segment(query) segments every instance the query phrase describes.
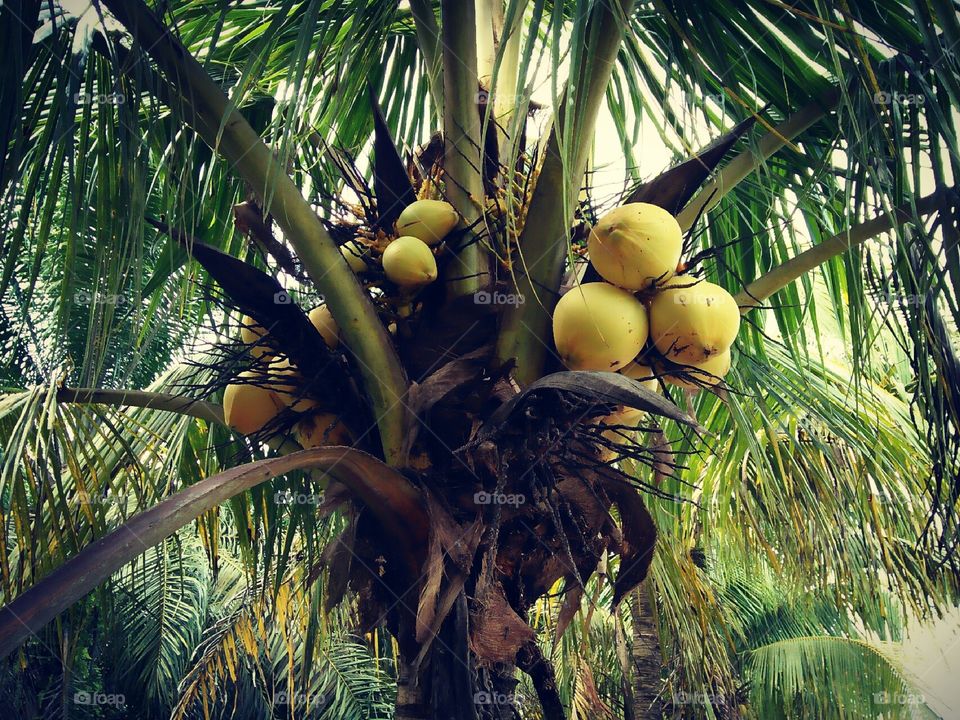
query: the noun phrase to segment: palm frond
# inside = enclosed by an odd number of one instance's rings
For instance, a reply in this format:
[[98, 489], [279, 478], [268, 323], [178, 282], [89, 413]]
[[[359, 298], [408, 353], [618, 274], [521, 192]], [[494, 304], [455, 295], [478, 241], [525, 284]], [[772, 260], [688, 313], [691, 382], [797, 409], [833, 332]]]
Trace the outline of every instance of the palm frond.
[[758, 648], [752, 652], [750, 662], [751, 698], [760, 718], [824, 718], [835, 714], [840, 707], [847, 717], [875, 717], [882, 712], [883, 717], [916, 719], [937, 717], [927, 706], [921, 694], [915, 691], [895, 662], [884, 650], [863, 641], [825, 636], [813, 636], [784, 640]]

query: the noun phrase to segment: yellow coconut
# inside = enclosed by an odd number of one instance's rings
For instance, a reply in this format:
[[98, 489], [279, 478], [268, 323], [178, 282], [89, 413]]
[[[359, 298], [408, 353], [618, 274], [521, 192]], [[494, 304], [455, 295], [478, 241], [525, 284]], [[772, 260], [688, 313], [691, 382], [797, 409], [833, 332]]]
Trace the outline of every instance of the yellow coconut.
[[635, 408], [620, 406], [619, 409], [611, 413], [603, 418], [602, 422], [608, 425], [621, 425], [633, 428], [637, 427], [645, 415], [644, 411]]
[[654, 392], [658, 390], [659, 384], [654, 371], [649, 366], [638, 364], [635, 360], [618, 371], [623, 375], [640, 382], [643, 387]]
[[[623, 367], [618, 373], [638, 381], [645, 389], [656, 392], [660, 386], [653, 370], [647, 366], [639, 364], [634, 361]], [[620, 405], [616, 410], [603, 418], [602, 422], [609, 425], [623, 425], [637, 427], [645, 415], [644, 411]], [[614, 437], [615, 433], [608, 431], [605, 435], [611, 439], [616, 441], [619, 437]]]
[[263, 341], [268, 332], [252, 318], [249, 316], [242, 316], [240, 323], [240, 335], [242, 343], [249, 347], [250, 351], [253, 356], [258, 358], [270, 353], [272, 349]]
[[437, 277], [437, 268], [436, 261], [431, 250], [422, 240], [409, 235], [399, 237], [391, 242], [386, 248], [382, 257], [383, 268], [388, 278], [397, 285], [404, 288], [415, 288], [433, 282]]
[[362, 247], [352, 240], [349, 240], [340, 247], [340, 252], [347, 262], [352, 271], [358, 274], [368, 270], [367, 263], [362, 259], [365, 254]]
[[628, 203], [605, 214], [591, 231], [588, 241], [589, 258], [599, 274], [610, 283], [633, 291], [644, 290], [671, 277], [677, 268], [682, 249], [682, 232], [676, 219], [666, 210], [648, 203]]
[[554, 342], [564, 364], [572, 370], [598, 370], [615, 371], [628, 364], [638, 355], [648, 336], [648, 325], [645, 307], [631, 294], [608, 283], [596, 282], [575, 287], [562, 297], [556, 307], [553, 319]]
[[[248, 382], [227, 385], [224, 394], [223, 403], [225, 422], [232, 428], [245, 435], [249, 435], [258, 432], [277, 416], [284, 406], [276, 394], [266, 387]], [[254, 382], [263, 382], [263, 375], [250, 371], [241, 373], [240, 378]]]
[[294, 434], [300, 445], [304, 448], [310, 448], [333, 445], [352, 445], [353, 441], [351, 434], [342, 421], [332, 413], [321, 412], [297, 423], [294, 427]]
[[269, 386], [283, 405], [296, 412], [304, 412], [317, 406], [317, 402], [311, 398], [305, 396], [303, 390], [304, 380], [298, 369], [285, 356], [274, 360], [268, 365]]
[[432, 246], [437, 244], [459, 224], [459, 216], [453, 206], [444, 201], [425, 199], [413, 202], [402, 211], [396, 223], [397, 234], [401, 236], [413, 236]]
[[[635, 432], [646, 415], [642, 410], [620, 406], [617, 410], [601, 418], [597, 418], [595, 422], [611, 427], [602, 433], [603, 437], [609, 441], [618, 445], [627, 445], [634, 442]], [[618, 453], [610, 448], [602, 448], [600, 452], [603, 460], [608, 462], [615, 459]]]
[[712, 283], [685, 276], [676, 276], [651, 301], [649, 307], [650, 335], [657, 349], [672, 361], [684, 364], [694, 364], [702, 362], [729, 349], [736, 338], [740, 323], [740, 311], [735, 299], [723, 288]]
[[335, 349], [339, 342], [339, 328], [331, 313], [324, 303], [310, 311], [308, 316], [310, 321], [323, 338], [327, 346], [331, 349]]
[[683, 369], [687, 377], [666, 375], [664, 381], [670, 384], [689, 389], [696, 389], [716, 386], [729, 371], [731, 366], [731, 354], [729, 348], [699, 363], [691, 364]]

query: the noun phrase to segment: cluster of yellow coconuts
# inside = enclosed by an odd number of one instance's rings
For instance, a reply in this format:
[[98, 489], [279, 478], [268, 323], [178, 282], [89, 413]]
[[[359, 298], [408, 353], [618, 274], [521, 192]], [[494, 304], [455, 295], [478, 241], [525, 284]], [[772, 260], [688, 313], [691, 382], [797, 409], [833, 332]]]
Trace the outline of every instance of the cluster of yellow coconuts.
[[[564, 295], [557, 304], [553, 319], [554, 342], [563, 363], [572, 370], [618, 371], [639, 380], [650, 379], [651, 389], [656, 388], [655, 374], [663, 375], [665, 382], [687, 388], [717, 385], [730, 369], [730, 350], [740, 327], [740, 310], [734, 298], [721, 286], [677, 273], [682, 249], [682, 231], [676, 219], [664, 209], [648, 203], [628, 203], [605, 214], [592, 229], [588, 241], [589, 258], [604, 281], [581, 284]], [[635, 362], [650, 339], [658, 353], [644, 356], [643, 365]], [[684, 366], [679, 374], [677, 365]]]
[[[226, 386], [223, 401], [225, 420], [230, 427], [245, 435], [257, 434], [286, 409], [307, 414], [294, 425], [294, 435], [303, 447], [351, 443], [350, 432], [334, 414], [317, 410], [318, 402], [302, 395], [303, 377], [295, 366], [272, 346], [268, 332], [253, 319], [246, 315], [241, 321], [241, 341], [259, 361], [257, 366], [240, 374], [239, 381]], [[385, 248], [381, 260], [386, 277], [403, 290], [412, 292], [437, 279], [437, 266], [433, 250], [459, 223], [459, 215], [450, 204], [440, 200], [425, 199], [416, 201], [403, 210], [396, 223], [396, 236]], [[307, 315], [331, 351], [339, 345], [339, 327], [326, 305], [322, 303]], [[351, 240], [341, 246], [340, 252], [353, 271], [358, 274], [368, 270], [361, 246]]]
[[[409, 204], [401, 213], [396, 223], [396, 237], [390, 241], [384, 250], [381, 259], [382, 267], [387, 278], [403, 290], [414, 291], [436, 280], [438, 273], [436, 259], [432, 250], [459, 224], [459, 216], [453, 206], [442, 200], [422, 199]], [[341, 246], [341, 253], [356, 274], [368, 270], [361, 248], [353, 241], [349, 241]]]
[[[240, 373], [239, 382], [227, 385], [223, 399], [225, 422], [232, 428], [245, 435], [251, 435], [261, 431], [282, 412], [287, 409], [297, 413], [310, 413], [294, 425], [294, 435], [303, 447], [316, 447], [321, 445], [350, 444], [350, 433], [335, 415], [317, 410], [317, 401], [302, 395], [303, 376], [287, 356], [279, 354], [271, 344], [268, 332], [252, 318], [244, 316], [241, 321], [241, 341], [259, 361], [255, 367]], [[339, 345], [339, 329], [326, 305], [321, 304], [309, 313], [308, 318], [331, 350]]]

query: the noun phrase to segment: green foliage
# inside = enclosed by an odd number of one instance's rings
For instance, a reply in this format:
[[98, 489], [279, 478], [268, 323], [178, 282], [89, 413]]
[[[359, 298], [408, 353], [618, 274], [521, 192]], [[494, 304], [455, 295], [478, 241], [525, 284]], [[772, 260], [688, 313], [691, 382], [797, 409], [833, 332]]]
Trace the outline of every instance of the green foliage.
[[177, 685], [200, 638], [207, 620], [208, 594], [210, 590], [209, 566], [196, 536], [183, 534], [150, 549], [133, 565], [123, 570], [113, 584], [114, 607], [105, 620], [118, 624], [109, 634], [114, 651], [105, 666], [114, 669], [116, 687], [121, 688], [127, 698], [137, 698], [137, 707], [160, 716], [159, 708], [169, 708], [177, 699]]

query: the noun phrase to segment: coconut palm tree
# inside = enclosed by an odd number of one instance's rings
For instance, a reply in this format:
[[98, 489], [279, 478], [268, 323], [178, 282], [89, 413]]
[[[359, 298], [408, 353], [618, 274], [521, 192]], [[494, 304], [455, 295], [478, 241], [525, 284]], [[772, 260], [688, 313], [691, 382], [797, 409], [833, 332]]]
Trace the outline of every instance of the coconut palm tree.
[[[952, 3], [682, 3], [493, 1], [160, 3], [4, 2], [0, 176], [4, 366], [2, 497], [0, 649], [35, 674], [33, 708], [76, 712], [75, 688], [111, 668], [105, 699], [129, 687], [138, 713], [349, 716], [448, 717], [626, 715], [658, 718], [678, 691], [707, 693], [711, 701], [673, 711], [707, 717], [740, 715], [741, 683], [793, 669], [776, 702], [817, 713], [824, 703], [798, 697], [804, 664], [775, 643], [828, 633], [823, 626], [738, 648], [759, 658], [740, 665], [724, 634], [732, 619], [723, 572], [775, 572], [778, 592], [835, 601], [838, 637], [887, 632], [891, 607], [922, 616], [955, 601], [960, 414], [957, 329], [957, 17]], [[589, 230], [611, 206], [642, 202], [667, 210], [683, 232], [682, 272], [733, 292], [744, 318], [725, 385], [677, 366], [648, 343], [641, 358], [655, 367], [656, 391], [620, 373], [563, 370], [550, 324], [559, 297], [599, 278], [587, 251]], [[458, 223], [433, 253], [440, 279], [422, 289], [399, 284], [381, 259], [407, 209], [424, 197], [449, 203]], [[598, 119], [610, 117], [629, 177], [621, 193], [594, 186]], [[243, 392], [281, 401], [273, 417], [241, 436], [231, 400]], [[329, 345], [305, 312], [323, 303], [339, 332]], [[649, 167], [643, 151], [653, 141], [675, 158], [669, 167]], [[622, 405], [647, 413], [639, 427], [608, 419]], [[903, 688], [881, 663], [884, 693]], [[537, 84], [549, 87], [549, 104], [531, 101]], [[711, 558], [712, 579], [696, 558]]]

